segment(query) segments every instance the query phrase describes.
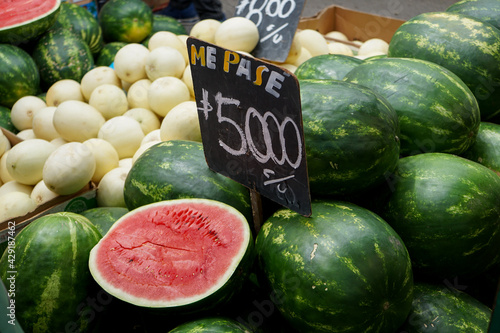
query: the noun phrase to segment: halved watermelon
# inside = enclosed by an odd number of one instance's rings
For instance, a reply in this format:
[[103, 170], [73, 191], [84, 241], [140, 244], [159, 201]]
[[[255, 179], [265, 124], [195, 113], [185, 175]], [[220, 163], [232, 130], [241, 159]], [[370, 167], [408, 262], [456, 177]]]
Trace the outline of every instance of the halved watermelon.
[[54, 24], [58, 14], [61, 2], [60, 0], [18, 0], [14, 1], [4, 1], [0, 2], [0, 43], [21, 44], [34, 39], [42, 34], [46, 31]]
[[162, 201], [143, 206], [129, 212], [116, 221], [108, 232], [91, 251], [89, 262], [90, 271], [96, 281], [106, 292], [128, 303], [144, 308], [152, 308], [176, 311], [176, 313], [189, 313], [212, 308], [223, 304], [239, 291], [250, 270], [253, 259], [253, 238], [248, 222], [242, 214], [232, 207], [214, 200], [193, 198]]

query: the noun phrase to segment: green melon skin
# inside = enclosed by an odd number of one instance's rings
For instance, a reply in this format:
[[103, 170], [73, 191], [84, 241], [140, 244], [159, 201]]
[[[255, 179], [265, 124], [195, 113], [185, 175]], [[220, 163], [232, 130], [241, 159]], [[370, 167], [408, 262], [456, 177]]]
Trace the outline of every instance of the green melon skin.
[[402, 24], [394, 34], [389, 44], [388, 57], [414, 58], [431, 61], [448, 69], [457, 75], [470, 89], [476, 98], [480, 108], [482, 121], [487, 120], [500, 113], [500, 101], [498, 97], [500, 90], [500, 30], [487, 23], [470, 16], [448, 12], [431, 12], [418, 15]]
[[88, 209], [80, 213], [80, 214], [89, 219], [92, 224], [98, 229], [102, 236], [104, 236], [110, 228], [118, 219], [129, 211], [127, 208], [121, 207], [98, 207], [94, 208]]
[[186, 28], [176, 19], [172, 17], [158, 14], [153, 14], [153, 23], [151, 35], [159, 31], [169, 31], [174, 33], [177, 35], [183, 35], [187, 34]]
[[379, 213], [396, 231], [404, 241], [410, 253], [415, 273], [433, 279], [451, 279], [457, 276], [466, 277], [477, 276], [500, 262], [500, 177], [488, 168], [480, 164], [452, 154], [436, 153], [425, 153], [402, 158], [390, 187], [391, 191], [381, 205]]
[[233, 319], [224, 317], [208, 317], [190, 321], [182, 324], [169, 331], [168, 333], [252, 333], [247, 328], [237, 321]]
[[412, 333], [418, 333], [435, 332], [444, 333], [467, 332], [487, 332], [490, 319], [492, 313], [491, 309], [471, 296], [463, 292], [443, 284], [415, 283], [414, 294], [411, 311], [405, 323], [401, 328], [401, 332]]
[[388, 224], [373, 212], [348, 202], [328, 200], [313, 200], [312, 205], [313, 216], [307, 218], [288, 209], [279, 210], [264, 223], [256, 238], [257, 261], [265, 281], [269, 286], [273, 302], [290, 324], [300, 332], [354, 332], [394, 332], [405, 320], [410, 310], [413, 293], [413, 276], [409, 254], [402, 240]]
[[[0, 276], [5, 286], [9, 286], [14, 280], [15, 288], [15, 296], [16, 316], [25, 332], [63, 332], [69, 327], [84, 330], [87, 322], [81, 320], [88, 291], [93, 282], [88, 266], [88, 260], [90, 251], [102, 237], [99, 231], [91, 224], [89, 220], [75, 213], [61, 212], [43, 216], [32, 222], [19, 232], [12, 243], [12, 247], [7, 248], [0, 259]], [[12, 254], [16, 255], [14, 260]]]
[[495, 171], [500, 177], [500, 124], [485, 122], [481, 122], [475, 143], [467, 150], [461, 156], [481, 164]]
[[339, 54], [322, 54], [308, 59], [298, 66], [294, 73], [299, 80], [306, 79], [321, 79], [342, 80], [347, 73], [364, 61], [357, 58]]
[[98, 21], [86, 8], [74, 3], [62, 2], [60, 12], [57, 18], [54, 28], [58, 28], [63, 27], [63, 28], [73, 32], [85, 41], [89, 47], [93, 55], [97, 55], [104, 45], [102, 33], [102, 30]]
[[110, 43], [106, 43], [96, 57], [95, 64], [97, 66], [110, 66], [114, 61], [114, 60], [116, 53], [124, 46], [128, 44], [124, 42], [112, 42]]
[[153, 24], [153, 13], [150, 7], [144, 2], [140, 0], [108, 0], [102, 7], [98, 15], [98, 19], [102, 29], [103, 37], [105, 42], [111, 42], [116, 41], [130, 43], [140, 43], [151, 33]]
[[351, 194], [374, 186], [385, 181], [386, 175], [394, 171], [398, 163], [400, 150], [398, 118], [396, 112], [384, 98], [370, 89], [356, 84], [332, 80], [299, 80], [302, 108], [303, 125], [311, 195], [328, 195]]
[[[59, 0], [46, 0], [53, 3], [53, 6], [51, 10], [45, 13], [41, 13], [38, 18], [10, 28], [0, 29], [0, 43], [15, 45], [21, 45], [33, 41], [52, 27], [56, 20], [59, 14], [61, 1]], [[36, 2], [32, 4], [35, 8], [37, 6]], [[18, 14], [22, 16], [22, 13]]]
[[344, 81], [363, 85], [372, 89], [386, 98], [398, 115], [400, 128], [401, 150], [401, 155], [412, 155], [425, 152], [441, 152], [459, 154], [468, 149], [475, 141], [481, 119], [479, 107], [474, 95], [461, 79], [452, 72], [441, 66], [425, 60], [406, 58], [385, 58], [367, 61], [353, 69], [345, 76]]
[[124, 198], [127, 208], [131, 210], [147, 204], [164, 200], [187, 198], [203, 198], [215, 200], [225, 203], [239, 210], [248, 220], [252, 222], [252, 213], [249, 192], [247, 188], [233, 180], [211, 170], [206, 162], [202, 143], [191, 141], [173, 140], [159, 143], [151, 147], [138, 158], [127, 175], [124, 186]]
[[12, 111], [8, 108], [3, 106], [0, 106], [0, 127], [1, 127], [10, 131], [15, 134], [19, 132], [16, 127], [12, 124], [10, 112]]
[[498, 29], [500, 29], [500, 2], [496, 0], [461, 0], [449, 6], [445, 11], [455, 13], [471, 16], [493, 25]]
[[87, 43], [70, 31], [60, 28], [58, 29], [50, 30], [39, 39], [33, 51], [32, 56], [39, 69], [42, 86], [47, 89], [56, 82], [63, 79], [71, 79], [80, 82], [83, 76], [94, 67], [94, 60], [90, 49]]
[[17, 100], [24, 96], [37, 94], [39, 90], [40, 80], [40, 76], [38, 68], [35, 62], [29, 54], [18, 46], [7, 44], [0, 44], [0, 73], [0, 106], [6, 107], [10, 109]]

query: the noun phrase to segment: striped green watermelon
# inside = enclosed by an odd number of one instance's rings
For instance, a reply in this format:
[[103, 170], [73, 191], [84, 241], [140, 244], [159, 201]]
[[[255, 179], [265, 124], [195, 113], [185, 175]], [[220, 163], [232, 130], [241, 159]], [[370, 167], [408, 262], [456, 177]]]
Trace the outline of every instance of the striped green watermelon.
[[497, 0], [461, 0], [450, 5], [446, 10], [448, 12], [457, 13], [466, 15], [474, 17], [491, 24], [500, 30], [500, 2]]
[[105, 235], [112, 225], [122, 216], [129, 211], [127, 208], [121, 207], [96, 207], [85, 210], [79, 214], [89, 219], [92, 224], [97, 228], [101, 235]]
[[332, 195], [354, 193], [374, 186], [384, 181], [386, 176], [396, 168], [400, 151], [398, 118], [394, 109], [382, 96], [363, 86], [346, 82], [333, 80], [299, 80], [305, 143], [311, 195]]
[[433, 278], [452, 278], [456, 276], [471, 277], [478, 275], [500, 262], [500, 177], [490, 169], [478, 163], [451, 154], [437, 153], [425, 153], [417, 155], [401, 158], [391, 190], [378, 213], [394, 228], [404, 241], [410, 253], [416, 273]]
[[153, 13], [151, 8], [142, 0], [108, 0], [102, 7], [98, 15], [98, 19], [102, 29], [104, 42], [112, 42], [116, 41], [130, 43], [140, 43], [151, 33], [153, 24]]
[[321, 55], [315, 56], [301, 63], [294, 72], [295, 76], [299, 79], [325, 79], [342, 80], [348, 72], [363, 62], [363, 60], [357, 58], [339, 54], [323, 54]]
[[492, 313], [491, 309], [471, 296], [450, 286], [436, 284], [420, 283], [415, 283], [414, 290], [414, 297], [411, 311], [405, 323], [401, 328], [401, 332], [412, 333], [437, 332], [478, 332], [487, 332], [490, 319]]
[[402, 240], [390, 226], [377, 215], [368, 210], [347, 202], [335, 201], [313, 200], [312, 205], [313, 215], [308, 218], [287, 209], [280, 209], [264, 223], [256, 238], [256, 248], [258, 264], [273, 294], [276, 306], [291, 325], [300, 332], [354, 332], [394, 332], [405, 320], [410, 310], [413, 288], [413, 278], [410, 257]]
[[493, 170], [500, 175], [500, 124], [486, 122], [482, 122], [480, 125], [478, 134], [475, 143], [465, 152], [461, 156], [484, 165]]
[[498, 97], [500, 90], [500, 30], [487, 23], [475, 18], [461, 14], [457, 14], [449, 12], [431, 12], [418, 15], [402, 24], [394, 34], [389, 44], [388, 57], [397, 57], [414, 58], [431, 61], [448, 69], [457, 75], [469, 87], [476, 98], [480, 108], [482, 120], [487, 120], [500, 113], [500, 101]]
[[0, 44], [0, 106], [11, 108], [17, 100], [24, 96], [37, 94], [39, 90], [40, 80], [40, 76], [38, 68], [35, 62], [27, 52], [17, 46], [9, 44]]
[[71, 79], [80, 82], [82, 78], [88, 71], [94, 67], [94, 62], [92, 54], [88, 45], [79, 37], [70, 31], [61, 28], [50, 30], [39, 39], [33, 51], [32, 56], [38, 67], [40, 72], [42, 86], [47, 89], [56, 82], [63, 79]]
[[95, 65], [98, 66], [109, 66], [114, 62], [114, 58], [119, 49], [128, 44], [124, 42], [109, 42], [111, 43], [106, 43], [98, 54], [95, 61]]
[[83, 39], [88, 45], [93, 55], [97, 54], [102, 48], [104, 43], [103, 42], [102, 30], [99, 23], [95, 17], [86, 9], [84, 7], [74, 3], [62, 2], [60, 12], [57, 18], [54, 28], [62, 28], [67, 29], [73, 32]]
[[425, 60], [406, 58], [385, 58], [366, 61], [346, 74], [345, 81], [362, 85], [370, 88], [385, 97], [397, 113], [400, 125], [401, 155], [411, 155], [424, 152], [442, 152], [458, 154], [462, 153], [470, 147], [475, 141], [481, 119], [479, 107], [475, 97], [470, 90], [460, 78], [442, 66]]
[[14, 1], [4, 1], [0, 2], [0, 43], [6, 43], [16, 45], [26, 43], [36, 38], [48, 30], [54, 23], [58, 15], [61, 2], [60, 0], [16, 0]]
[[11, 243], [12, 247], [7, 248], [0, 259], [0, 276], [5, 285], [9, 285], [13, 280], [15, 285], [15, 296], [16, 316], [25, 332], [63, 332], [71, 325], [72, 329], [84, 331], [88, 323], [83, 311], [87, 296], [88, 288], [92, 285], [93, 281], [88, 268], [88, 260], [90, 251], [97, 243], [101, 237], [100, 233], [87, 219], [78, 214], [66, 212], [61, 212], [42, 216], [20, 231]]
[[19, 132], [16, 127], [12, 124], [10, 112], [10, 109], [6, 107], [2, 106], [0, 106], [0, 127], [1, 127], [10, 131], [14, 133], [15, 135], [18, 131]]
[[249, 274], [254, 258], [254, 244], [251, 229], [245, 217], [235, 208], [214, 200], [192, 198], [188, 199], [167, 200], [146, 205], [129, 212], [116, 221], [108, 232], [90, 252], [89, 267], [92, 275], [97, 283], [109, 294], [140, 309], [162, 309], [172, 314], [181, 315], [214, 309], [226, 303], [240, 291]]
[[188, 34], [186, 28], [177, 19], [170, 16], [163, 15], [157, 14], [153, 14], [153, 24], [151, 34], [160, 31], [169, 31], [174, 33], [177, 35], [184, 35]]
[[198, 319], [192, 320], [182, 324], [167, 332], [170, 333], [251, 333], [251, 331], [234, 319], [219, 316], [217, 317], [209, 317]]
[[127, 208], [131, 210], [147, 204], [164, 200], [183, 198], [203, 198], [217, 200], [234, 207], [241, 212], [250, 220], [252, 215], [250, 201], [250, 196], [247, 188], [231, 179], [214, 172], [208, 166], [206, 162], [202, 142], [172, 140], [159, 143], [149, 148], [137, 159], [127, 175], [124, 186], [124, 198]]

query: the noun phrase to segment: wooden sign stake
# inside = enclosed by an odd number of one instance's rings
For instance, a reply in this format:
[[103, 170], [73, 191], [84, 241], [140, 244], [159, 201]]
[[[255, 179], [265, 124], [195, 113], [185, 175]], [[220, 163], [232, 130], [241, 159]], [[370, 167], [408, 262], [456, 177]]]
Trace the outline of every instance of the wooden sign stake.
[[258, 234], [263, 223], [263, 212], [261, 195], [254, 189], [250, 189], [250, 197], [251, 201], [252, 211], [254, 226], [255, 236]]

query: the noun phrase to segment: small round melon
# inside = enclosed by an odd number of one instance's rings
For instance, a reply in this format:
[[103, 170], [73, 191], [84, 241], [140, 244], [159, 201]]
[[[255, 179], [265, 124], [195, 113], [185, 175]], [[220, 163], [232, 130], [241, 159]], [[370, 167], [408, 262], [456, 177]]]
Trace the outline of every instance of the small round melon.
[[131, 169], [131, 168], [133, 164], [133, 158], [131, 157], [126, 158], [120, 159], [119, 164], [119, 168], [122, 168]]
[[294, 63], [299, 57], [302, 50], [302, 45], [300, 41], [300, 39], [297, 33], [295, 33], [295, 34], [292, 41], [288, 55], [284, 62], [290, 64]]
[[69, 142], [73, 141], [82, 142], [91, 138], [97, 137], [99, 130], [106, 120], [102, 114], [94, 107], [84, 102], [78, 101], [65, 101], [58, 106], [53, 115], [53, 123], [55, 128], [62, 138]]
[[35, 96], [24, 96], [17, 100], [12, 107], [10, 114], [12, 123], [17, 130], [21, 131], [25, 129], [32, 129], [32, 120], [35, 113], [40, 109], [48, 106], [45, 101], [39, 97]]
[[42, 179], [42, 172], [46, 161], [49, 156], [56, 148], [48, 141], [40, 139], [33, 139], [26, 141], [22, 141], [11, 148], [6, 160], [6, 166], [9, 173], [14, 179], [20, 183], [28, 185], [34, 185]]
[[126, 178], [130, 169], [125, 167], [119, 167], [109, 171], [109, 172], [104, 175], [100, 182], [98, 186], [96, 195], [97, 203], [99, 207], [122, 207], [126, 208], [123, 191]]
[[336, 39], [338, 41], [349, 41], [348, 37], [342, 32], [338, 31], [330, 31], [325, 34], [325, 37], [332, 38], [332, 39]]
[[154, 34], [150, 38], [148, 43], [148, 47], [150, 51], [162, 46], [169, 46], [174, 48], [178, 50], [182, 55], [185, 61], [185, 65], [189, 64], [188, 63], [188, 54], [186, 45], [185, 41], [181, 40], [176, 34], [170, 31], [159, 31]]
[[168, 114], [163, 118], [160, 129], [160, 137], [162, 141], [175, 140], [185, 140], [201, 142], [201, 133], [196, 102], [192, 101], [187, 101], [179, 104], [172, 108]]
[[141, 44], [135, 43], [131, 43], [124, 46], [116, 53], [114, 61], [114, 69], [117, 76], [122, 80], [129, 83], [132, 83], [138, 80], [147, 78], [145, 67], [146, 58], [150, 51], [148, 48]]
[[148, 143], [148, 142], [155, 141], [161, 141], [161, 137], [160, 135], [161, 131], [160, 127], [159, 129], [154, 130], [145, 135], [145, 136], [141, 142], [141, 146]]
[[214, 44], [215, 42], [215, 34], [221, 23], [220, 21], [213, 19], [203, 19], [194, 24], [189, 33], [189, 35], [196, 38], [206, 42]]
[[190, 100], [190, 93], [188, 88], [184, 82], [180, 79], [175, 77], [162, 77], [152, 82], [152, 83], [148, 90], [148, 100], [151, 110], [161, 117], [165, 117], [166, 115], [173, 107], [182, 102]]
[[0, 196], [13, 192], [22, 192], [27, 194], [30, 195], [33, 189], [33, 186], [20, 183], [14, 180], [9, 180], [11, 181], [7, 181], [1, 186], [0, 187]]
[[32, 200], [34, 201], [37, 206], [41, 205], [59, 196], [59, 195], [48, 188], [43, 180], [42, 180], [36, 184], [33, 188], [30, 195]]
[[98, 184], [104, 175], [109, 171], [117, 167], [119, 163], [119, 158], [118, 153], [111, 143], [103, 139], [96, 138], [92, 138], [83, 142], [92, 152], [96, 161], [96, 167], [93, 175], [91, 179], [95, 184]]
[[191, 71], [191, 66], [186, 66], [182, 76], [181, 78], [184, 83], [185, 83], [189, 90], [190, 94], [190, 95], [193, 99], [195, 96], [193, 83]]
[[85, 100], [82, 92], [80, 83], [72, 79], [62, 79], [52, 84], [47, 91], [46, 96], [46, 100], [47, 106], [53, 106], [57, 107], [61, 103], [68, 100], [74, 100], [83, 101]]
[[297, 33], [299, 37], [301, 45], [309, 51], [312, 56], [315, 56], [328, 53], [328, 47], [327, 42], [325, 38], [322, 34], [315, 30], [311, 29], [304, 29]]
[[142, 79], [132, 83], [127, 92], [127, 97], [129, 108], [141, 108], [150, 109], [148, 98], [148, 90], [152, 82], [148, 79]]
[[343, 43], [339, 42], [329, 42], [328, 45], [328, 49], [330, 54], [340, 54], [348, 56], [354, 56], [353, 50], [350, 47]]
[[373, 55], [386, 54], [388, 53], [389, 44], [385, 41], [379, 38], [373, 38], [368, 40], [361, 44], [358, 51], [358, 55], [361, 56]]
[[69, 142], [57, 148], [56, 148], [46, 160], [43, 170], [43, 180], [48, 188], [59, 195], [68, 195], [76, 193], [89, 183], [95, 171], [96, 163], [92, 150], [80, 142]]
[[128, 109], [128, 102], [126, 94], [121, 88], [113, 84], [102, 84], [95, 88], [92, 92], [90, 96], [88, 104], [96, 109], [103, 115], [106, 120], [118, 116], [123, 115]]
[[224, 48], [236, 51], [251, 52], [257, 45], [259, 41], [259, 32], [255, 23], [248, 18], [236, 16], [228, 19], [222, 22], [215, 32], [214, 41], [215, 44]]
[[302, 63], [311, 58], [312, 58], [312, 55], [309, 50], [304, 47], [302, 47], [299, 55], [292, 64], [297, 67], [299, 67]]
[[16, 134], [17, 137], [23, 140], [37, 139], [36, 138], [36, 136], [32, 128], [28, 128], [20, 131]]
[[152, 81], [165, 76], [171, 76], [181, 78], [187, 63], [180, 51], [170, 46], [160, 46], [150, 51], [146, 58], [145, 65], [145, 70], [148, 78]]
[[22, 192], [13, 192], [8, 194], [7, 194], [0, 197], [0, 221], [5, 221], [17, 217], [23, 216], [36, 209], [36, 203], [31, 199], [30, 195]]
[[161, 142], [161, 140], [156, 140], [158, 141], [150, 141], [141, 145], [135, 153], [133, 157], [132, 158], [132, 164], [148, 149], [152, 146], [157, 144]]
[[11, 146], [9, 139], [7, 138], [2, 130], [0, 130], [0, 156], [1, 156], [12, 147]]
[[100, 129], [98, 133], [98, 138], [105, 140], [111, 143], [117, 152], [120, 159], [134, 156], [135, 151], [139, 148], [141, 142], [145, 135], [138, 121], [130, 117], [122, 116], [117, 116], [106, 121]]
[[52, 145], [53, 144], [56, 147], [58, 147], [66, 143], [67, 143], [69, 142], [64, 139], [60, 137], [59, 137], [57, 138], [56, 138], [50, 141]]
[[53, 118], [55, 111], [58, 108], [55, 106], [48, 106], [37, 111], [32, 120], [32, 129], [34, 133], [37, 138], [49, 141], [60, 137], [60, 135], [55, 128], [53, 122]]
[[10, 181], [13, 181], [14, 179], [10, 174], [7, 169], [6, 160], [8, 156], [8, 154], [10, 150], [6, 151], [0, 158], [0, 178], [3, 184], [2, 186], [3, 186]]
[[130, 117], [136, 120], [140, 124], [143, 131], [145, 135], [146, 135], [152, 131], [160, 128], [161, 124], [160, 120], [156, 113], [148, 109], [144, 108], [131, 108], [122, 115], [125, 116]]
[[81, 84], [81, 88], [84, 98], [88, 101], [93, 90], [97, 87], [103, 84], [111, 84], [121, 88], [121, 81], [118, 77], [113, 69], [107, 66], [99, 66], [94, 68], [89, 71], [82, 77]]

